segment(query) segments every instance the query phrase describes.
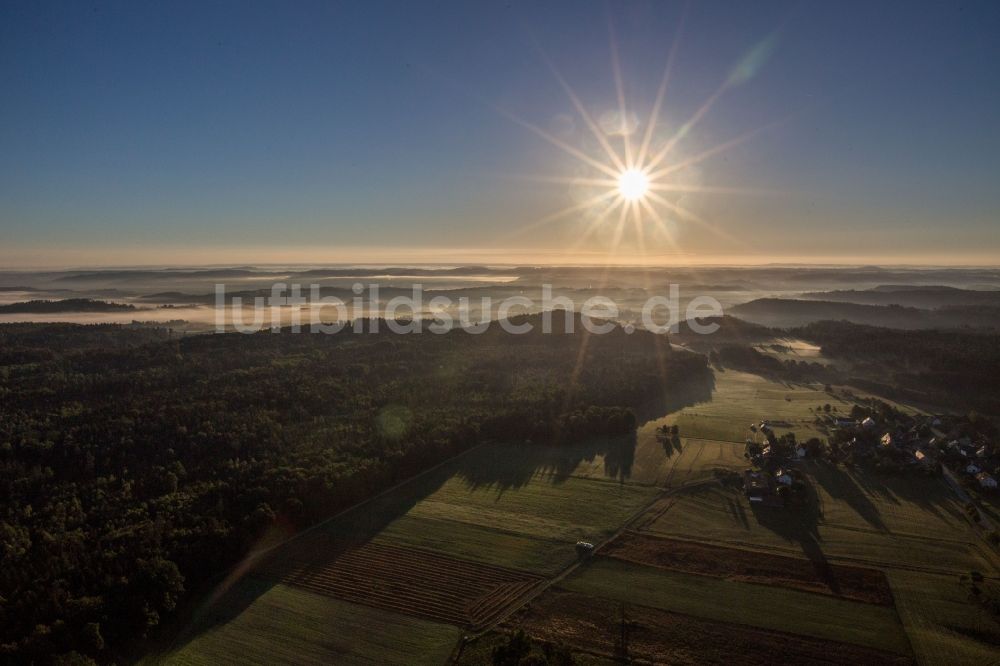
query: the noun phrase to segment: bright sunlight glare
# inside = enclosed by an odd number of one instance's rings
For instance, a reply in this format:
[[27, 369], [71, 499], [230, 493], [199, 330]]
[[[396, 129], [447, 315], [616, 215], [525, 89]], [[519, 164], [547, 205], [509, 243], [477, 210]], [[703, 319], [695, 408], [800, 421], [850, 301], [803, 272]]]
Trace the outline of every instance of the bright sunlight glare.
[[649, 185], [649, 180], [647, 176], [643, 171], [634, 168], [623, 171], [618, 178], [618, 189], [620, 194], [628, 201], [638, 201], [642, 199], [648, 191]]

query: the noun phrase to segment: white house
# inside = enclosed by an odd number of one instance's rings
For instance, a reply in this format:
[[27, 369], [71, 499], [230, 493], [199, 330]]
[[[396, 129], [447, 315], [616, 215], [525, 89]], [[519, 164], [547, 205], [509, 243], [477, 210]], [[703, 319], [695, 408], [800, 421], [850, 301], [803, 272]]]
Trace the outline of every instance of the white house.
[[864, 419], [861, 423], [862, 427], [867, 428], [872, 428], [876, 426], [876, 422], [873, 418], [869, 416]]
[[796, 454], [798, 458], [805, 458], [807, 454], [806, 448], [799, 444], [796, 448]]

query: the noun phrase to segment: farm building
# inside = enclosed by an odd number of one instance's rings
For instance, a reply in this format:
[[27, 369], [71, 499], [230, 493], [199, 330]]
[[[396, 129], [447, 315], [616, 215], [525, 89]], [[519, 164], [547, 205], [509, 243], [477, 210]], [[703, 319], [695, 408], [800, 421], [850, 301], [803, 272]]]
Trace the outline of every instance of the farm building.
[[861, 426], [867, 429], [874, 428], [877, 424], [875, 420], [871, 417], [867, 417], [861, 422]]
[[752, 504], [757, 504], [763, 506], [783, 506], [783, 502], [777, 493], [775, 488], [773, 479], [769, 473], [747, 469], [744, 473], [744, 488], [748, 501]]

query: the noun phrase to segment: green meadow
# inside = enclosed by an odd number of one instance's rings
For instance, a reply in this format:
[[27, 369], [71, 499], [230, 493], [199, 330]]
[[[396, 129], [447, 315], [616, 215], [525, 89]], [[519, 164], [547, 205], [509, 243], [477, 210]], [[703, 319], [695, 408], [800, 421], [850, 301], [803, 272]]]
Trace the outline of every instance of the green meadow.
[[[214, 609], [216, 614], [235, 613], [231, 620], [211, 626], [175, 651], [159, 660], [154, 658], [149, 662], [196, 666], [230, 663], [238, 654], [240, 664], [257, 664], [264, 666], [275, 664], [441, 664], [445, 662], [462, 633], [458, 628], [342, 601], [280, 584], [273, 585], [249, 578], [241, 580], [235, 594], [224, 596], [223, 607]], [[233, 609], [225, 607], [226, 603], [234, 605]]]
[[[789, 632], [916, 656], [923, 663], [982, 663], [991, 648], [981, 615], [964, 597], [956, 576], [972, 569], [995, 573], [995, 557], [971, 534], [960, 503], [940, 481], [923, 478], [886, 477], [808, 461], [802, 468], [812, 480], [814, 501], [804, 509], [762, 509], [749, 507], [741, 490], [716, 482], [716, 470], [738, 471], [746, 467], [743, 446], [749, 424], [768, 418], [779, 432], [792, 431], [801, 439], [824, 435], [813, 423], [816, 408], [827, 403], [845, 413], [852, 405], [813, 386], [785, 385], [742, 372], [717, 372], [713, 398], [641, 425], [634, 438], [600, 439], [551, 447], [526, 443], [484, 445], [316, 528], [340, 544], [379, 541], [554, 577], [576, 561], [575, 541], [602, 542], [638, 514], [631, 528], [683, 539], [887, 570], [898, 610], [779, 587], [709, 578], [596, 557], [560, 584], [575, 592], [727, 622]], [[226, 598], [244, 599], [232, 613], [199, 628], [169, 660], [176, 663], [213, 663], [242, 644], [259, 649], [260, 663], [416, 663], [408, 655], [419, 654], [426, 663], [443, 663], [460, 633], [460, 628], [364, 607], [277, 584], [268, 587], [248, 577]], [[679, 425], [679, 445], [657, 438], [657, 426]]]
[[728, 623], [737, 623], [800, 634], [906, 654], [910, 654], [910, 647], [901, 623], [891, 608], [843, 600], [779, 587], [719, 579], [652, 568], [608, 558], [597, 558], [562, 583], [561, 587], [575, 592], [682, 613]]
[[[931, 574], [893, 569], [888, 572], [898, 612], [916, 651], [923, 663], [936, 664], [974, 665], [996, 663], [1000, 634], [1000, 624], [983, 609], [969, 602], [967, 588], [960, 584], [956, 576]], [[988, 584], [995, 596], [1000, 594], [1000, 586], [994, 581]]]

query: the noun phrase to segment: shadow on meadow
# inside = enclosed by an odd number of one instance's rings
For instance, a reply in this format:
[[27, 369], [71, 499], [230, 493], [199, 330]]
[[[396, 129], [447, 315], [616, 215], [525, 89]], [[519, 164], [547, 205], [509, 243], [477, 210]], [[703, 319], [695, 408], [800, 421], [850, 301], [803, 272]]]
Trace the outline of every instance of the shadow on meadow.
[[[261, 576], [259, 571], [293, 559], [296, 567], [317, 570], [327, 566], [345, 552], [363, 545], [453, 478], [460, 478], [472, 489], [492, 488], [501, 493], [517, 490], [536, 478], [558, 485], [569, 479], [582, 462], [593, 462], [601, 456], [605, 477], [623, 483], [630, 478], [635, 458], [637, 436], [633, 433], [616, 437], [599, 437], [565, 444], [525, 443], [490, 444], [473, 448], [451, 461], [406, 482], [377, 497], [302, 532], [268, 552], [247, 558], [195, 608], [186, 614], [187, 618], [169, 647], [169, 653], [179, 650], [199, 636], [233, 620], [280, 582], [275, 576]], [[668, 391], [635, 410], [641, 422], [658, 418], [687, 406], [711, 400], [714, 380], [710, 373], [669, 387]]]
[[[556, 444], [536, 443], [510, 443], [485, 448], [464, 459], [456, 473], [473, 489], [494, 488], [501, 493], [523, 487], [534, 479], [539, 478], [558, 484], [570, 478], [583, 462], [592, 464], [601, 456], [605, 478], [617, 479], [621, 484], [630, 479], [635, 459], [638, 434], [635, 432], [616, 437], [598, 437]], [[714, 377], [710, 373], [674, 386], [664, 395], [649, 401], [635, 412], [640, 423], [648, 423], [695, 404], [711, 401], [714, 388]], [[663, 445], [664, 456], [669, 457], [682, 450], [680, 438], [668, 438]], [[640, 426], [639, 431], [645, 431], [647, 426]]]
[[821, 514], [817, 495], [815, 489], [811, 484], [806, 484], [806, 496], [801, 504], [785, 507], [764, 507], [754, 504], [750, 508], [757, 523], [788, 541], [798, 543], [804, 556], [813, 564], [817, 577], [835, 594], [840, 594], [840, 586], [832, 566], [824, 552], [818, 527], [821, 519]]

